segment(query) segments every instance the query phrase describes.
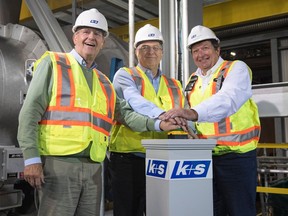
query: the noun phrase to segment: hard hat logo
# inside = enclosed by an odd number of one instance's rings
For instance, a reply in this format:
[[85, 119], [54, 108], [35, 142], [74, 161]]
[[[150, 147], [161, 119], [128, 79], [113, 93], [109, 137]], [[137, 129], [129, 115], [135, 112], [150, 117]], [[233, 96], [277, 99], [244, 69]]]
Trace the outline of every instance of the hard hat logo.
[[192, 35], [191, 39], [195, 38], [197, 35], [195, 34], [193, 35]]
[[90, 23], [98, 24], [97, 23], [99, 22], [96, 20], [91, 20]]

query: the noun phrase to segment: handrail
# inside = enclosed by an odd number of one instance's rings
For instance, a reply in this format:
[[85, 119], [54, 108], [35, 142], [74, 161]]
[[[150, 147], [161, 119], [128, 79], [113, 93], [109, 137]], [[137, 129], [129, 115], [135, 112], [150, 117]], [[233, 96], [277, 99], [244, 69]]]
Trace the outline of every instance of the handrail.
[[288, 195], [288, 189], [286, 188], [269, 187], [267, 187], [257, 186], [257, 190], [256, 191], [260, 193], [268, 193], [277, 194], [281, 194]]
[[[283, 194], [288, 195], [288, 188], [283, 188], [271, 187], [267, 187], [257, 186], [257, 192], [262, 193], [268, 193], [279, 194]], [[276, 143], [258, 143], [257, 148], [275, 148], [284, 149], [288, 149], [288, 143], [282, 143], [284, 144]], [[263, 169], [258, 169], [258, 172], [263, 173]], [[284, 173], [287, 173], [288, 170], [283, 170], [283, 174]], [[282, 170], [278, 170], [278, 171], [282, 171]], [[288, 156], [287, 159], [288, 161]], [[283, 159], [282, 157], [281, 159]]]
[[257, 148], [287, 148], [288, 150], [288, 143], [278, 144], [280, 143], [275, 144], [277, 143], [258, 143]]

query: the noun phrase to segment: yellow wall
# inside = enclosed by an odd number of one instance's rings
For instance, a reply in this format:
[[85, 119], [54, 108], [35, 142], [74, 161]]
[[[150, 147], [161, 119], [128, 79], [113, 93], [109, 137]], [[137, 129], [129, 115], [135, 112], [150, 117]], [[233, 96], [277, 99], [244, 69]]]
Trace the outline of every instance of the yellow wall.
[[[231, 0], [223, 3], [216, 4], [203, 7], [203, 24], [208, 27], [212, 28], [230, 25], [237, 24], [254, 20], [260, 19], [287, 14], [288, 14], [288, 0]], [[120, 27], [109, 30], [114, 33], [124, 40], [128, 42], [128, 26], [124, 26]], [[154, 19], [156, 20], [150, 20], [136, 24], [135, 31], [140, 27], [146, 24], [146, 23], [150, 23], [158, 27], [159, 23], [158, 19]]]
[[[288, 14], [288, 0], [229, 0], [225, 2], [208, 6], [203, 8], [203, 24], [211, 28], [225, 26], [264, 18], [286, 14]], [[52, 10], [61, 8], [66, 7], [71, 7], [71, 0], [48, 0], [48, 5]], [[124, 40], [128, 42], [128, 25], [108, 30], [117, 35]], [[20, 20], [26, 19], [31, 17], [31, 15], [24, 1], [23, 0], [22, 7], [20, 16]], [[135, 31], [147, 23], [149, 23], [158, 27], [159, 25], [159, 19], [146, 20], [148, 21], [140, 22], [135, 24]], [[84, 1], [90, 1], [88, 0], [78, 0], [80, 5]]]
[[[47, 3], [52, 10], [55, 9], [57, 9], [65, 7], [71, 7], [71, 0], [47, 0]], [[23, 20], [30, 18], [32, 16], [26, 4], [25, 0], [23, 0], [22, 3], [20, 17], [20, 21]]]
[[[112, 29], [109, 29], [109, 31], [117, 35], [123, 40], [127, 42], [129, 41], [129, 26], [127, 25]], [[135, 32], [140, 28], [146, 24], [148, 23], [154, 26], [159, 27], [159, 20], [160, 19], [157, 18], [153, 19], [141, 22], [135, 23], [135, 24], [134, 28]]]
[[231, 0], [224, 3], [212, 5], [204, 7], [203, 12], [203, 24], [211, 28], [216, 27], [224, 26], [258, 19], [281, 15], [288, 14], [288, 0]]

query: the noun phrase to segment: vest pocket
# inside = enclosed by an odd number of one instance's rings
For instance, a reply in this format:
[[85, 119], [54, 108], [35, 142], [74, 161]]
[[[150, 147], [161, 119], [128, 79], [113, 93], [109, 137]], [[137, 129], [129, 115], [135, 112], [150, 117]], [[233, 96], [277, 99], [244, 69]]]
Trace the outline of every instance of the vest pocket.
[[65, 155], [74, 154], [84, 150], [85, 146], [89, 142], [86, 137], [85, 131], [85, 127], [79, 126], [72, 126], [70, 127], [58, 125], [50, 125], [48, 126], [40, 126], [39, 137], [39, 150], [42, 155]]

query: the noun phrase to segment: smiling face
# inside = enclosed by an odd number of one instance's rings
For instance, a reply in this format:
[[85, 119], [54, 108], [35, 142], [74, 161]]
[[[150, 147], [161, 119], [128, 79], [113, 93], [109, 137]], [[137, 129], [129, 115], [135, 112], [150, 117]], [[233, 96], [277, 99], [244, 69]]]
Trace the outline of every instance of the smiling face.
[[102, 31], [94, 28], [84, 27], [82, 27], [75, 32], [73, 36], [73, 40], [75, 47], [75, 49], [80, 56], [86, 61], [87, 65], [88, 68], [92, 65], [95, 59], [99, 52], [102, 48], [104, 44], [104, 36]]
[[192, 45], [191, 52], [194, 62], [198, 68], [199, 67], [202, 71], [203, 75], [206, 75], [206, 72], [214, 66], [217, 62], [219, 57], [220, 49], [219, 47], [215, 48], [210, 40], [206, 40]]
[[139, 62], [142, 66], [151, 70], [154, 76], [156, 76], [160, 62], [162, 58], [163, 54], [162, 46], [159, 41], [146, 41], [137, 46], [136, 51], [136, 55]]

